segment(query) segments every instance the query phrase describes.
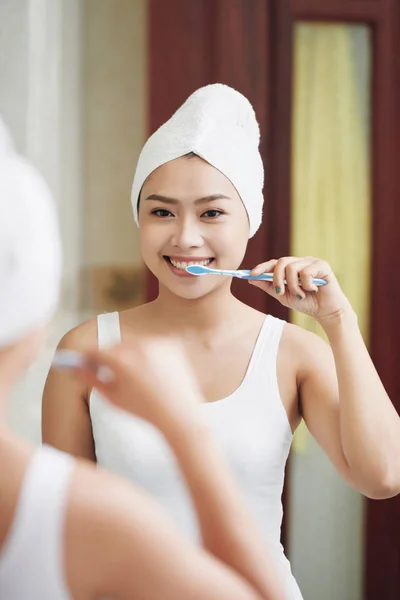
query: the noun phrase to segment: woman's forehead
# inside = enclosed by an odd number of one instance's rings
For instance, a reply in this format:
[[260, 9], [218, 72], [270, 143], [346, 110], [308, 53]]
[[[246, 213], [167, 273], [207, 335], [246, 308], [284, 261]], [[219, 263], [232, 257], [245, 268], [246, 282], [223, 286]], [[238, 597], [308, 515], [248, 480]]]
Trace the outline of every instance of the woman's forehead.
[[192, 197], [194, 199], [221, 194], [233, 199], [238, 197], [237, 191], [229, 179], [217, 169], [199, 157], [192, 158], [182, 157], [164, 164], [151, 173], [143, 185], [142, 198], [154, 194], [163, 195], [168, 197], [185, 198]]

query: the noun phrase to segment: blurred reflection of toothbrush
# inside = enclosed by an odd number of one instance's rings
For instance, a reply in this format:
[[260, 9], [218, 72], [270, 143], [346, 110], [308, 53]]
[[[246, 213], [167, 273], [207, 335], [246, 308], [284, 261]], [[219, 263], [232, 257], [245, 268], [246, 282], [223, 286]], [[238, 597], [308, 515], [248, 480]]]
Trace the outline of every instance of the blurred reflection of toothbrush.
[[103, 383], [110, 383], [113, 378], [113, 374], [108, 368], [103, 366], [95, 367], [89, 364], [84, 356], [79, 352], [71, 350], [58, 350], [55, 354], [52, 363], [52, 367], [62, 370], [85, 369], [92, 370], [96, 375], [99, 381]]

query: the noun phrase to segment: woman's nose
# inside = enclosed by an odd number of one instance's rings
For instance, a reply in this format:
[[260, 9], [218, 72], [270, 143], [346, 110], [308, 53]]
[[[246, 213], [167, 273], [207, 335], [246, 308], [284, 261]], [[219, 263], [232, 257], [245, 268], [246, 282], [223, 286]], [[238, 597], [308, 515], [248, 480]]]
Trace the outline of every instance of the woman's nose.
[[171, 240], [173, 246], [178, 247], [183, 250], [189, 249], [195, 247], [201, 247], [203, 244], [203, 238], [200, 225], [192, 219], [185, 219], [179, 220], [177, 219], [174, 225], [175, 228]]

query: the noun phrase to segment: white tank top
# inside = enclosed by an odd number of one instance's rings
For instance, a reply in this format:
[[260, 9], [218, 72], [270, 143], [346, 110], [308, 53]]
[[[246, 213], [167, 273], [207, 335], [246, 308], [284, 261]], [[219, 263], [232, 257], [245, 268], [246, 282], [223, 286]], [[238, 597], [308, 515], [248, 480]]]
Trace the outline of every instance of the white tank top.
[[63, 532], [67, 495], [75, 462], [72, 457], [47, 446], [37, 448], [31, 459], [23, 480], [12, 526], [0, 551], [0, 600], [72, 600], [64, 577]]
[[[245, 377], [239, 387], [227, 397], [215, 402], [205, 403], [201, 408], [210, 427], [235, 474], [249, 506], [271, 550], [284, 568], [287, 580], [288, 600], [303, 600], [280, 543], [281, 526], [283, 513], [281, 499], [283, 488], [285, 466], [293, 437], [288, 418], [280, 397], [276, 371], [278, 347], [285, 322], [269, 315], [265, 319], [257, 340]], [[102, 466], [144, 488], [156, 498], [172, 516], [181, 532], [191, 541], [201, 543], [197, 521], [188, 491], [179, 471], [175, 457], [161, 433], [144, 420], [122, 411], [104, 400], [95, 389], [90, 396], [90, 410], [97, 462]], [[98, 316], [98, 338], [99, 348], [121, 343], [119, 314], [115, 312]]]

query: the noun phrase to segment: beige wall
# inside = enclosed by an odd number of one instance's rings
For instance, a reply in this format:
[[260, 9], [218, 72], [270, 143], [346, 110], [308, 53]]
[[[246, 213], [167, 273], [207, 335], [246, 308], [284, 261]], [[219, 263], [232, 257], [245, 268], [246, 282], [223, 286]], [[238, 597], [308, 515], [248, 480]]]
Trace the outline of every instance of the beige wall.
[[[146, 53], [146, 0], [86, 0], [84, 16], [84, 137], [85, 193], [84, 246], [83, 307], [95, 310], [112, 310], [140, 302], [144, 296], [141, 261], [137, 229], [133, 219], [130, 201], [130, 192], [135, 166], [147, 132]], [[110, 293], [110, 288], [120, 288], [120, 295]]]
[[84, 119], [85, 143], [85, 264], [89, 266], [122, 264], [127, 265], [138, 264], [140, 260], [137, 231], [133, 221], [130, 203], [130, 191], [135, 165], [146, 135], [146, 84], [145, 80], [146, 64], [146, 0], [87, 0], [85, 4], [84, 42], [85, 46], [84, 72], [85, 76], [84, 88], [85, 92]]

